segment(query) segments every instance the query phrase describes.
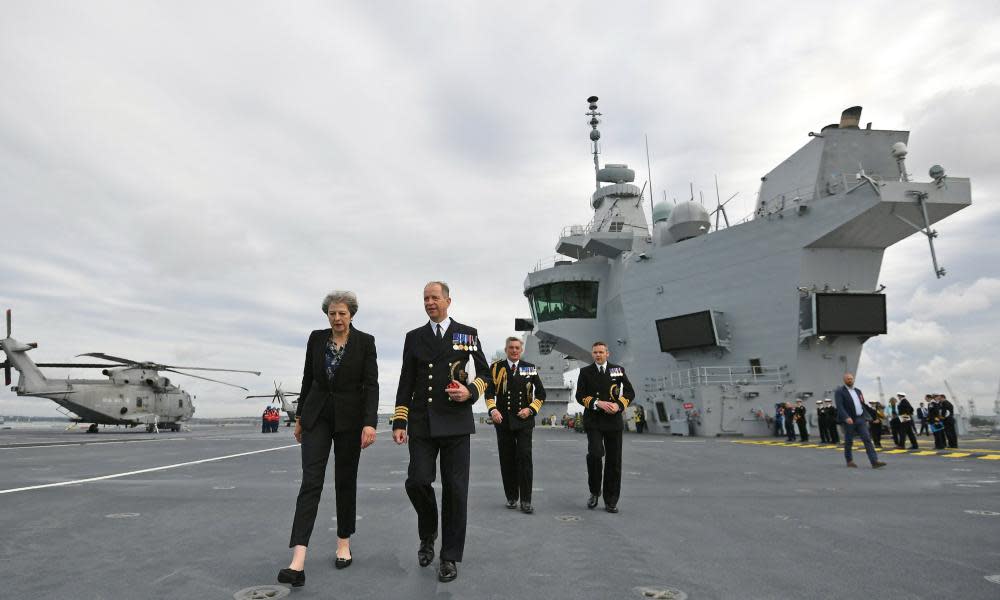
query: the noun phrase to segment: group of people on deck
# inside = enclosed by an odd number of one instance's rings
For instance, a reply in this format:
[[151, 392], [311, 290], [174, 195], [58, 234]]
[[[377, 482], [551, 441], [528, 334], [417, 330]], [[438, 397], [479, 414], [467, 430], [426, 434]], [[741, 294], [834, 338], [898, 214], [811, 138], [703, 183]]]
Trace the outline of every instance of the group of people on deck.
[[[916, 409], [903, 392], [897, 392], [884, 406], [879, 400], [864, 404], [864, 409], [869, 417], [869, 430], [873, 445], [877, 448], [882, 448], [882, 439], [887, 429], [896, 449], [919, 449], [918, 436], [933, 436], [935, 449], [958, 448], [954, 405], [942, 394], [928, 394]], [[776, 404], [774, 436], [779, 437], [785, 436], [788, 441], [809, 441], [809, 426], [805, 407], [801, 399], [794, 403]], [[839, 444], [840, 440], [838, 412], [831, 399], [816, 400], [816, 418], [821, 444]]]
[[[449, 318], [450, 290], [445, 282], [432, 281], [423, 288], [423, 305], [429, 321], [406, 333], [394, 411], [391, 421], [393, 442], [407, 445], [410, 457], [404, 488], [417, 516], [418, 565], [425, 568], [434, 560], [440, 532], [439, 582], [456, 580], [465, 545], [470, 464], [470, 434], [475, 432], [472, 404], [483, 398], [496, 432], [506, 508], [532, 515], [532, 428], [547, 394], [535, 366], [522, 358], [521, 338], [507, 337], [504, 358], [487, 364], [476, 329]], [[353, 327], [352, 320], [359, 308], [355, 293], [336, 291], [328, 294], [321, 305], [331, 328], [312, 331], [307, 344], [302, 386], [295, 417], [294, 437], [301, 445], [302, 475], [289, 544], [293, 555], [288, 567], [279, 570], [278, 581], [297, 587], [305, 584], [305, 560], [332, 450], [336, 500], [337, 545], [333, 565], [340, 570], [353, 564], [350, 540], [355, 531], [358, 469], [361, 451], [375, 443], [379, 394], [377, 357], [374, 337]], [[575, 399], [582, 406], [587, 437], [588, 509], [595, 509], [602, 498], [607, 513], [617, 513], [621, 486], [623, 414], [636, 395], [622, 366], [610, 363], [606, 343], [598, 341], [592, 345], [593, 363], [581, 369]], [[439, 473], [441, 485], [440, 509], [433, 484]], [[475, 367], [475, 379], [469, 381], [468, 362]]]

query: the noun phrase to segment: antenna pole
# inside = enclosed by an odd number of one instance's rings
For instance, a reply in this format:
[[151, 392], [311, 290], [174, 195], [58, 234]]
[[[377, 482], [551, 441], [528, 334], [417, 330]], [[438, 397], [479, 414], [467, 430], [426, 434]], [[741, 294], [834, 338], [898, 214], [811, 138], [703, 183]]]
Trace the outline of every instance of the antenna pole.
[[650, 158], [648, 140], [648, 135], [645, 135], [646, 156], [647, 160], [647, 180], [649, 184], [650, 194], [650, 207], [651, 211], [650, 218], [650, 223], [654, 222], [653, 221], [653, 185], [651, 181], [651, 173]]
[[590, 139], [592, 143], [592, 150], [595, 172], [595, 187], [600, 190], [600, 182], [598, 178], [598, 173], [600, 169], [599, 160], [600, 151], [598, 141], [600, 140], [601, 134], [597, 127], [600, 123], [601, 112], [597, 112], [597, 106], [598, 96], [592, 96], [587, 99], [589, 106], [589, 112], [584, 114], [591, 117], [589, 123], [592, 128], [590, 135]]

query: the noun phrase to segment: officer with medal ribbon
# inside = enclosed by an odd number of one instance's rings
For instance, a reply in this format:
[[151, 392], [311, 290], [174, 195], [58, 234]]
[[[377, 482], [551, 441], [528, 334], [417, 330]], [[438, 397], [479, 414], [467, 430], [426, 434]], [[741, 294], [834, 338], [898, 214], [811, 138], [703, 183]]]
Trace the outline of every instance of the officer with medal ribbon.
[[[476, 329], [453, 320], [447, 316], [451, 301], [449, 287], [444, 282], [432, 281], [424, 287], [424, 309], [431, 321], [406, 334], [394, 415], [392, 421], [394, 441], [398, 444], [409, 443], [409, 465], [405, 488], [417, 515], [419, 540], [418, 561], [422, 568], [433, 562], [438, 528], [438, 506], [432, 483], [436, 475], [436, 461], [439, 454], [442, 491], [440, 518], [442, 538], [438, 579], [444, 583], [457, 578], [457, 562], [461, 562], [465, 543], [470, 462], [470, 436], [475, 430], [471, 405], [483, 396], [488, 384], [488, 364], [479, 343]], [[474, 362], [477, 378], [469, 384], [467, 369], [470, 358]]]
[[599, 341], [592, 345], [593, 363], [580, 369], [575, 399], [585, 408], [583, 418], [588, 440], [587, 464], [590, 495], [586, 506], [592, 509], [597, 506], [602, 490], [602, 457], [606, 460], [603, 469], [603, 495], [606, 511], [617, 514], [621, 482], [623, 420], [622, 413], [635, 397], [633, 388], [622, 367], [608, 362], [609, 354], [606, 343]]
[[505, 345], [506, 358], [494, 362], [490, 367], [490, 375], [486, 392], [486, 404], [497, 434], [498, 451], [503, 485], [509, 510], [519, 507], [522, 512], [530, 515], [533, 511], [531, 496], [533, 475], [532, 452], [532, 433], [535, 425], [534, 421], [547, 395], [535, 365], [522, 359], [523, 343], [519, 337], [507, 337]]

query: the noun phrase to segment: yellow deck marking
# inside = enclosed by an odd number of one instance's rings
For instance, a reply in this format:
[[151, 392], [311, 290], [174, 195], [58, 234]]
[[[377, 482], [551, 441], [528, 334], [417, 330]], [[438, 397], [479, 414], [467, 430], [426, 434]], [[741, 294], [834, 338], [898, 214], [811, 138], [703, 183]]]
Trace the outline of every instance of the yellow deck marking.
[[1000, 460], [1000, 454], [991, 454], [983, 456], [977, 458], [984, 460]]
[[945, 457], [958, 458], [962, 458], [967, 457], [971, 455], [971, 453], [963, 452], [956, 452], [952, 453], [941, 455]]

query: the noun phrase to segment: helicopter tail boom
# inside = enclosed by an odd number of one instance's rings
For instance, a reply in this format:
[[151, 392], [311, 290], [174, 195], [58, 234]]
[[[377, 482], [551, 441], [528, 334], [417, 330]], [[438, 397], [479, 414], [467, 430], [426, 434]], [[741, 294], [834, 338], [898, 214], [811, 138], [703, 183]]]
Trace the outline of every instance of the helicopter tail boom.
[[11, 367], [20, 373], [19, 390], [31, 391], [45, 387], [48, 382], [41, 371], [27, 355], [28, 351], [38, 346], [34, 343], [24, 344], [11, 337], [11, 309], [6, 309], [6, 337], [0, 340], [0, 347], [8, 358], [3, 362], [5, 386], [9, 386], [11, 382]]

